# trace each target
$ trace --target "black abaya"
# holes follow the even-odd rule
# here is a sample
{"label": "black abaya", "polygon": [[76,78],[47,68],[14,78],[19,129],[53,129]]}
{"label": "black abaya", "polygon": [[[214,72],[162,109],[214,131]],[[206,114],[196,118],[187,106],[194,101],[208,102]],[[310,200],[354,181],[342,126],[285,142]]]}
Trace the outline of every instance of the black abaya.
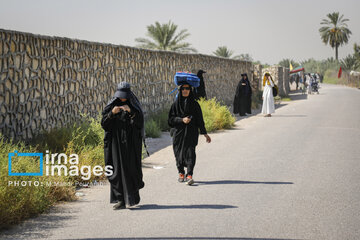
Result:
{"label": "black abaya", "polygon": [[[180,173],[184,173],[183,167],[187,167],[188,175],[192,175],[192,172],[196,162],[195,148],[198,143],[199,129],[201,134],[207,134],[200,106],[194,99],[192,91],[187,98],[183,97],[180,92],[176,100],[172,105],[170,110],[169,115],[168,123],[171,128],[171,133],[173,140],[173,149],[176,160],[176,163]],[[181,120],[185,117],[190,117],[191,119],[190,123],[186,124]]]}
{"label": "black abaya", "polygon": [[[101,124],[105,132],[104,144],[105,164],[113,166],[113,175],[108,177],[111,186],[110,201],[111,203],[115,203],[119,201],[124,201],[127,207],[135,205],[140,202],[139,189],[144,187],[143,177],[141,164],[142,148],[142,138],[143,114],[134,105],[133,107],[129,101],[123,102],[118,98],[113,100],[107,105],[102,113],[102,119]],[[131,112],[120,110],[120,112],[114,115],[112,112],[113,106],[121,106],[126,104],[131,108]]]}
{"label": "black abaya", "polygon": [[199,87],[196,88],[195,93],[195,100],[199,100],[201,98],[205,98],[206,100],[206,93],[204,80],[203,75],[203,73],[206,73],[202,70],[199,70],[197,74],[197,76],[198,76],[200,80],[200,84]]}
{"label": "black abaya", "polygon": [[249,80],[245,78],[241,79],[237,87],[234,100],[233,107],[234,105],[233,113],[235,114],[239,113],[240,116],[244,116],[247,114],[245,113],[251,114],[251,101],[252,91]]}

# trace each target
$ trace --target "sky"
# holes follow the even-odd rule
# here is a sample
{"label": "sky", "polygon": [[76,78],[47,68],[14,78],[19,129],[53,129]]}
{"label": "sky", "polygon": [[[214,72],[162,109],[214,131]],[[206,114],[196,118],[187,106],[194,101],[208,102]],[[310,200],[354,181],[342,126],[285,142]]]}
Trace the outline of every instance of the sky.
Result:
{"label": "sky", "polygon": [[234,55],[245,54],[250,54],[254,60],[258,60],[262,63],[275,64],[286,57],[300,62],[310,58],[320,60],[335,56],[335,51],[329,46],[322,43],[318,29],[321,27],[320,23],[328,13],[339,12],[349,19],[348,26],[352,33],[348,44],[339,48],[339,59],[352,54],[354,42],[360,44],[360,0],[212,0],[113,0],[0,0],[0,29],[13,30],[51,36],[65,37],[84,40],[130,46],[136,46],[135,38],[146,37],[146,27],[157,22],[166,23],[170,20],[177,25],[179,29],[187,29],[191,35],[186,39],[200,53],[210,55],[220,46],[225,46],[234,51]]}

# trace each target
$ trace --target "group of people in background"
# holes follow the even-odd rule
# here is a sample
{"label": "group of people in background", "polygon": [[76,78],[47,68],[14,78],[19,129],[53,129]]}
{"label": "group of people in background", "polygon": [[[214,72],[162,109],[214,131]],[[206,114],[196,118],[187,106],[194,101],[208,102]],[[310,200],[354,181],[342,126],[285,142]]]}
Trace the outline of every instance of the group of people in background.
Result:
{"label": "group of people in background", "polygon": [[[246,116],[246,114],[251,114],[252,98],[252,90],[250,82],[246,73],[241,74],[242,79],[239,82],[236,89],[233,105],[233,113],[242,116]],[[264,117],[271,117],[271,114],[275,112],[275,108],[273,92],[273,87],[276,85],[269,73],[265,73],[262,84],[263,88],[263,93],[262,98],[263,102],[262,109],[262,114],[264,114]]]}
{"label": "group of people in background", "polygon": [[[113,210],[121,209],[139,204],[140,200],[139,190],[145,186],[143,179],[142,166],[142,147],[145,139],[144,120],[144,114],[139,100],[131,90],[129,82],[121,82],[118,86],[116,91],[113,97],[103,110],[102,115],[101,125],[105,132],[104,143],[104,153],[105,165],[109,165],[113,167],[113,175],[107,177],[110,183],[110,203],[114,203]],[[176,161],[178,173],[178,182],[190,185],[194,183],[193,177],[196,160],[196,148],[200,134],[204,136],[207,142],[210,143],[211,139],[206,130],[201,108],[197,101],[201,98],[206,98],[206,93],[203,75],[206,71],[200,70],[197,75],[200,80],[200,84],[196,89],[186,82],[178,87],[178,94],[170,109],[168,119],[168,123],[171,128],[170,133],[173,143],[173,150]],[[252,90],[250,82],[246,73],[243,73],[236,89],[234,101],[234,113],[244,116],[247,114],[251,114]],[[262,112],[266,117],[270,117],[275,111],[273,92],[273,88],[275,84],[270,74],[266,73],[263,80],[263,101]]]}
{"label": "group of people in background", "polygon": [[295,82],[296,84],[296,90],[301,89],[303,93],[309,92],[307,93],[311,95],[314,91],[318,93],[319,83],[323,83],[323,75],[318,73],[308,73],[298,72],[300,73],[291,74],[290,77],[290,82]]}

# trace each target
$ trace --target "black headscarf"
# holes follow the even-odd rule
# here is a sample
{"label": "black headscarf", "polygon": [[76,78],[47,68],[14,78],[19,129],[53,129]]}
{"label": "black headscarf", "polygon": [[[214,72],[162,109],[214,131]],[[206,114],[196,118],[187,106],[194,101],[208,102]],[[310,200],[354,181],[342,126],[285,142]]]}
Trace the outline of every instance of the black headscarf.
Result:
{"label": "black headscarf", "polygon": [[[250,83],[248,78],[247,73],[243,73],[242,75],[241,73],[242,78],[242,82],[243,81],[247,84],[243,89],[243,93],[246,95],[250,95],[252,93]],[[246,76],[246,80],[245,78]]]}
{"label": "black headscarf", "polygon": [[[106,111],[110,108],[111,109],[115,106],[119,106],[128,104],[131,107],[135,108],[135,109],[138,113],[142,115],[142,119],[144,119],[144,116],[142,108],[140,102],[133,92],[130,89],[130,84],[127,82],[122,82],[118,84],[116,92],[117,91],[125,91],[129,93],[129,97],[127,101],[123,102],[117,97],[115,96],[109,101],[104,110],[105,111]],[[142,138],[145,139],[145,133],[144,122],[143,120],[141,131]]]}
{"label": "black headscarf", "polygon": [[191,106],[195,100],[193,90],[191,86],[189,84],[190,90],[190,92],[188,97],[183,97],[181,92],[182,90],[183,85],[181,85],[178,89],[178,93],[175,102],[175,111],[178,116],[184,117],[189,116],[190,112]]}

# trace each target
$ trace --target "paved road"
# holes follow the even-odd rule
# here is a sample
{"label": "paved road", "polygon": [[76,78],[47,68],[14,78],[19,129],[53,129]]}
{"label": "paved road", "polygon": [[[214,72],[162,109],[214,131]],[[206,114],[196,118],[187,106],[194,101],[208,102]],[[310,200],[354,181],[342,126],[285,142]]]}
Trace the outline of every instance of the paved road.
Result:
{"label": "paved road", "polygon": [[197,183],[192,187],[177,183],[177,174],[170,146],[157,152],[146,160],[146,165],[152,167],[144,170],[145,187],[141,192],[142,201],[138,208],[114,211],[109,203],[109,185],[83,191],[87,194],[78,201],[59,205],[52,209],[50,213],[31,220],[3,234],[0,238],[39,239],[230,239],[360,239],[360,90],[337,86],[323,85],[320,95],[312,95],[305,99],[298,95],[296,101],[280,106],[272,118],[256,116],[237,121],[235,129],[212,134],[213,142],[207,145],[203,136],[197,149],[198,160],[194,177]]}

